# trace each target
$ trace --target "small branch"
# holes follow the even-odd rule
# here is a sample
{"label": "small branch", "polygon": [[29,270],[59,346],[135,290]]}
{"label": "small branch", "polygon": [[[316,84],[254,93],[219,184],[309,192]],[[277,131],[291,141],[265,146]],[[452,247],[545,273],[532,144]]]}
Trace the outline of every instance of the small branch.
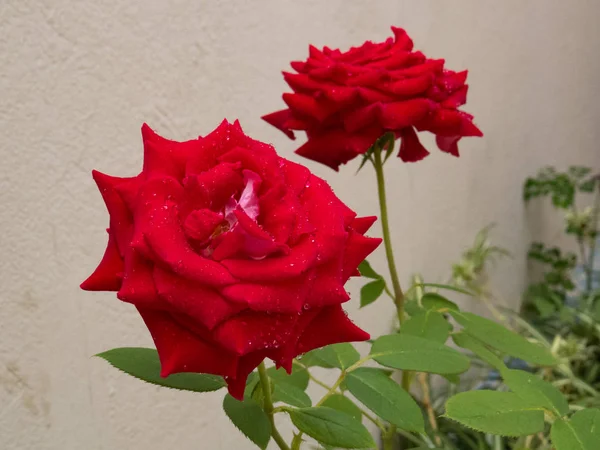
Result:
{"label": "small branch", "polygon": [[332,387],[321,381],[317,379],[311,374],[309,372],[309,379],[318,385],[327,390],[331,390],[332,388]]}
{"label": "small branch", "polygon": [[380,430],[385,431],[385,427],[383,423],[366,411],[362,409],[359,408],[361,412],[362,415],[378,427]]}
{"label": "small branch", "polygon": [[436,434],[434,438],[435,442],[437,446],[441,446],[442,444],[441,438],[437,435],[438,427],[436,416],[431,403],[431,399],[429,381],[429,376],[425,373],[419,373],[417,377],[422,390],[423,396],[423,404],[427,412],[428,417],[430,424],[432,428]]}
{"label": "small branch", "polygon": [[315,406],[317,407],[322,405],[326,400],[334,394],[335,394],[337,390],[343,381],[345,377],[345,372],[342,372],[342,373],[338,379],[325,395],[319,400]]}

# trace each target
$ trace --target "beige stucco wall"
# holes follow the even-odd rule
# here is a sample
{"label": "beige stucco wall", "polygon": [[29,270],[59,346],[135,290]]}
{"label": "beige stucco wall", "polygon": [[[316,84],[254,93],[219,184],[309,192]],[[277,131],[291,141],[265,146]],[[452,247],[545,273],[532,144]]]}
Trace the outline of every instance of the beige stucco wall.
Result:
{"label": "beige stucco wall", "polygon": [[[494,220],[496,241],[514,252],[515,260],[499,265],[494,281],[504,297],[516,303],[524,278],[524,249],[532,233],[521,200],[521,181],[543,164],[600,164],[599,45],[599,2],[554,0],[368,1],[330,0],[324,1],[82,0],[0,0],[0,448],[6,450],[73,450],[252,449],[220,412],[221,393],[197,395],[161,390],[128,378],[90,355],[115,346],[150,345],[150,338],[133,309],[107,293],[90,294],[79,291],[78,284],[95,266],[104,250],[107,215],[89,173],[92,167],[116,175],[137,174],[141,161],[140,125],[144,120],[168,137],[184,139],[211,131],[223,117],[240,119],[247,133],[274,144],[282,154],[292,158],[293,143],[258,118],[262,114],[280,108],[284,83],[279,73],[293,59],[305,58],[308,43],[343,47],[389,36],[388,24],[406,27],[418,47],[433,57],[445,57],[451,69],[469,68],[470,94],[468,108],[487,137],[463,141],[460,160],[437,152],[417,165],[404,165],[395,160],[388,164],[395,246],[404,280],[413,271],[426,272],[430,280],[442,278],[452,260],[478,229]],[[318,174],[327,178],[341,197],[363,215],[376,214],[372,174],[367,169],[355,177],[356,163],[338,173],[305,161]],[[392,309],[384,301],[352,316],[374,334],[385,331]],[[383,269],[382,250],[373,258],[376,266]],[[360,283],[352,282],[351,291],[356,294]]]}

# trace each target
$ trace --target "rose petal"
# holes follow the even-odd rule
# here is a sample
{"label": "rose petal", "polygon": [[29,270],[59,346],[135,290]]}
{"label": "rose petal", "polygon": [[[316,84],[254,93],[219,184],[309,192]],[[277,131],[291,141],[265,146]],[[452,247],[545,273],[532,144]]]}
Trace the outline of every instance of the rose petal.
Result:
{"label": "rose petal", "polygon": [[215,231],[218,225],[223,223],[224,217],[222,213],[216,213],[209,209],[201,209],[192,211],[185,220],[184,225],[184,230],[187,237],[195,240],[201,244],[206,242]]}
{"label": "rose petal", "polygon": [[291,248],[289,254],[281,256],[275,256],[256,261],[250,260],[241,260],[231,259],[222,261],[222,265],[226,267],[233,276],[243,280],[256,282],[286,280],[296,277],[303,273],[311,267],[316,259],[317,251],[315,244],[308,237],[300,241],[296,246]]}
{"label": "rose petal", "polygon": [[333,102],[324,100],[319,101],[312,96],[301,94],[287,94],[287,93],[282,96],[284,101],[289,107],[293,114],[297,114],[296,113],[310,117],[322,122],[340,109],[340,106]]}
{"label": "rose petal", "polygon": [[190,155],[186,163],[186,175],[199,174],[210,169],[216,165],[220,156],[233,148],[246,145],[248,140],[240,126],[238,120],[231,125],[227,120],[223,120],[217,128],[205,137],[199,139],[199,149]]}
{"label": "rose petal", "polygon": [[305,309],[318,308],[330,305],[338,305],[349,300],[350,297],[343,285],[345,281],[342,274],[343,258],[340,257],[330,261],[326,264],[320,265],[316,270],[316,277],[304,307]]}
{"label": "rose petal", "polygon": [[427,99],[419,98],[406,101],[382,104],[380,110],[380,117],[381,123],[386,129],[393,130],[398,130],[413,125],[418,121],[423,119],[432,110],[432,103]]}
{"label": "rose petal", "polygon": [[395,38],[395,45],[403,49],[408,51],[412,50],[413,46],[413,42],[412,41],[404,29],[392,26],[391,28]]}
{"label": "rose petal", "polygon": [[468,87],[469,86],[465,85],[460,88],[454,92],[444,100],[441,102],[441,106],[445,108],[457,108],[465,104],[467,99]]}
{"label": "rose petal", "polygon": [[144,145],[144,159],[143,172],[147,177],[160,176],[171,176],[177,178],[184,176],[187,161],[190,155],[198,153],[200,146],[198,139],[182,142],[173,141],[162,137],[157,134],[145,123],[142,127],[142,134]]}
{"label": "rose petal", "polygon": [[293,117],[290,109],[285,109],[268,114],[261,117],[265,121],[283,132],[291,139],[295,139],[295,135],[287,124],[289,120],[293,119]]}
{"label": "rose petal", "polygon": [[108,242],[103,258],[95,270],[80,286],[83,290],[92,291],[118,291],[121,287],[122,279],[124,268],[124,263],[116,245],[115,239],[110,230],[107,230],[109,235]]}
{"label": "rose petal", "polygon": [[185,193],[185,201],[181,212],[185,216],[188,210],[201,209],[207,208],[218,212],[222,211],[229,199],[240,192],[244,186],[241,165],[240,163],[221,163],[208,170],[196,175],[188,175],[183,181]]}
{"label": "rose petal", "polygon": [[120,289],[117,293],[117,297],[121,300],[138,306],[157,309],[167,309],[168,305],[159,297],[154,284],[153,275],[153,264],[133,249],[129,249],[124,258],[124,267],[123,280]]}
{"label": "rose petal", "polygon": [[299,355],[298,350],[298,341],[308,325],[320,313],[320,309],[315,308],[311,310],[304,310],[299,314],[297,316],[297,320],[285,344],[271,351],[271,357],[275,362],[278,367],[283,367],[289,375],[292,371],[293,359]]}
{"label": "rose petal", "polygon": [[225,348],[238,355],[246,355],[253,352],[268,349],[274,349],[284,344],[290,334],[297,319],[297,314],[288,315],[282,314],[267,314],[262,312],[250,311],[244,311],[222,323],[213,331],[213,337],[216,341],[221,343]]}
{"label": "rose petal", "polygon": [[279,164],[284,175],[287,187],[292,191],[295,196],[300,196],[306,187],[307,182],[311,175],[310,171],[306,167],[280,157]]}
{"label": "rose petal", "polygon": [[149,246],[156,255],[160,263],[167,266],[176,273],[192,280],[211,286],[220,286],[235,283],[235,278],[220,264],[196,254],[188,242],[178,219],[177,204],[168,202],[161,207],[156,208],[154,214],[144,228],[144,235]]}
{"label": "rose petal", "polygon": [[185,314],[209,330],[242,310],[244,306],[229,302],[214,290],[176,275],[163,269],[155,267],[153,273],[153,277],[158,295],[168,303],[172,309]]}
{"label": "rose petal", "polygon": [[324,164],[335,170],[338,170],[339,165],[347,162],[360,154],[365,153],[374,142],[379,137],[383,134],[383,130],[372,129],[363,129],[359,134],[349,134],[343,130],[334,129],[325,131],[325,134],[312,135],[306,143],[296,150],[296,154]]}
{"label": "rose petal", "polygon": [[370,238],[354,231],[350,231],[344,256],[343,273],[343,282],[344,282],[355,273],[357,267],[365,258],[379,246],[382,241],[380,238]]}
{"label": "rose petal", "polygon": [[300,208],[297,196],[294,195],[282,185],[280,189],[274,188],[265,194],[260,200],[260,208],[262,212],[262,227],[272,236],[273,240],[281,245],[285,245],[289,238],[299,214]]}
{"label": "rose petal", "polygon": [[96,183],[104,201],[110,216],[110,228],[114,234],[117,246],[121,255],[123,255],[129,246],[129,244],[133,230],[132,214],[121,197],[115,189],[119,184],[130,182],[134,178],[122,178],[110,176],[94,170],[92,172],[93,178]]}
{"label": "rose petal", "polygon": [[269,351],[261,351],[242,356],[238,360],[237,371],[233,377],[227,377],[226,379],[228,386],[228,391],[230,395],[240,401],[243,401],[244,393],[246,387],[248,375],[268,356]]}
{"label": "rose petal", "polygon": [[459,157],[459,152],[457,143],[460,139],[460,136],[436,136],[436,142],[439,149],[454,156]]}
{"label": "rose petal", "polygon": [[310,322],[299,339],[297,346],[297,353],[301,354],[317,348],[336,343],[345,342],[365,341],[370,338],[369,334],[359,328],[350,321],[341,307],[338,305],[323,308],[319,314]]}
{"label": "rose petal", "polygon": [[[224,154],[219,159],[220,162],[240,163],[244,169],[258,174],[262,181],[261,186],[261,191],[265,191],[274,184],[282,182],[283,176],[279,168],[278,161],[279,157],[272,146],[265,144],[256,143],[255,146],[251,141],[247,148],[236,147]],[[259,195],[263,192],[259,191]]]}
{"label": "rose petal", "polygon": [[343,122],[345,130],[350,133],[354,133],[361,130],[361,129],[371,127],[374,123],[378,122],[381,115],[382,103],[373,103],[361,108],[354,109],[343,115]]}
{"label": "rose petal", "polygon": [[404,79],[387,84],[386,83],[385,89],[390,92],[398,96],[407,97],[415,96],[424,93],[432,85],[433,79],[433,74],[429,73],[426,73],[422,75],[412,78]]}
{"label": "rose petal", "polygon": [[166,377],[171,374],[185,372],[206,373],[225,376],[236,376],[238,359],[235,355],[223,348],[207,342],[201,339],[196,335],[185,329],[172,319],[169,313],[138,307],[138,310],[150,332],[157,348],[161,364],[161,376]]}
{"label": "rose petal", "polygon": [[365,217],[357,217],[353,219],[351,226],[352,229],[358,233],[363,234],[367,232],[370,228],[377,220],[377,216],[367,216]]}
{"label": "rose petal", "polygon": [[417,134],[412,126],[401,129],[401,144],[398,156],[403,162],[415,162],[421,160],[430,154],[420,142]]}
{"label": "rose petal", "polygon": [[285,281],[268,283],[239,283],[223,288],[222,293],[228,300],[246,306],[255,311],[262,311],[276,313],[285,313],[289,314],[301,312],[304,304],[307,303],[307,297],[311,289],[315,279],[315,272],[311,271],[296,278]]}

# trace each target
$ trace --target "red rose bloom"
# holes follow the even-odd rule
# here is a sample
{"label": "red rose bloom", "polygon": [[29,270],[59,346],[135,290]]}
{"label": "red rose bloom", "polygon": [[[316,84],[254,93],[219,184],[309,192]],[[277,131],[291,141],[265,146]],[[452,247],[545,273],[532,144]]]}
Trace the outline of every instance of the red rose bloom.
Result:
{"label": "red rose bloom", "polygon": [[366,340],[370,336],[348,320],[341,306],[349,297],[343,286],[350,276],[357,275],[357,265],[380,244],[380,240],[363,236],[375,217],[360,218],[336,197],[325,181],[313,175],[304,167],[279,157],[271,146],[254,140],[245,135],[237,122],[232,125],[225,121],[207,137],[183,142],[170,141],[157,135],[147,126],[143,125],[144,161],[142,173],[132,178],[118,178],[94,172],[94,176],[110,215],[108,246],[100,265],[82,285],[82,289],[117,291],[117,297],[136,306],[154,339],[160,358],[163,376],[179,372],[211,373],[224,376],[234,397],[241,399],[248,374],[266,357],[290,371],[293,357],[312,349],[334,343]]}
{"label": "red rose bloom", "polygon": [[294,92],[282,95],[288,108],[262,117],[294,140],[293,130],[305,130],[309,140],[297,149],[296,153],[327,165],[337,170],[340,165],[367,151],[381,135],[392,132],[402,140],[398,157],[407,162],[419,161],[429,154],[419,141],[416,131],[428,131],[435,134],[438,147],[443,151],[458,157],[457,141],[464,136],[482,136],[481,132],[472,122],[473,117],[457,108],[466,102],[467,88],[466,82],[467,71],[457,72],[444,69],[444,60],[427,59],[421,52],[413,51],[413,43],[403,29],[392,27],[395,38],[389,38],[383,43],[367,42],[346,52],[325,48],[321,51],[311,45],[307,62],[292,62],[291,66],[298,74],[284,72],[284,78]]}

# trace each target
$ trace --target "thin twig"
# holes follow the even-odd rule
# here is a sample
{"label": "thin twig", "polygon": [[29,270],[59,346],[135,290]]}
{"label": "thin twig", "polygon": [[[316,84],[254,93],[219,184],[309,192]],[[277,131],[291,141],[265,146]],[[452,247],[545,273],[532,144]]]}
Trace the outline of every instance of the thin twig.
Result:
{"label": "thin twig", "polygon": [[417,376],[419,383],[421,387],[423,396],[422,401],[424,407],[425,407],[431,427],[436,434],[434,438],[435,442],[437,446],[441,446],[442,442],[440,438],[437,434],[438,428],[437,420],[433,408],[432,408],[428,374],[424,373],[419,373]]}

